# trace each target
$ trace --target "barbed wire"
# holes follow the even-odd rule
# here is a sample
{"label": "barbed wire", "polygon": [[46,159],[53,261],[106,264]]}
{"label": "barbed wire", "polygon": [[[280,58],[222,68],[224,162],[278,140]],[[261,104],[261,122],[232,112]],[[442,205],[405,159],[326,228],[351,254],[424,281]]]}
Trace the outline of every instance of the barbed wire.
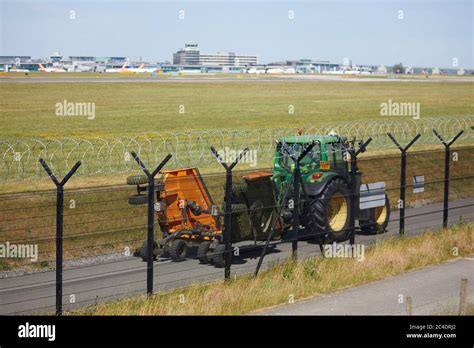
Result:
{"label": "barbed wire", "polygon": [[[168,166],[176,167],[189,166],[207,167],[219,165],[209,149],[211,145],[220,150],[238,151],[246,147],[255,152],[259,163],[270,162],[274,154],[274,141],[282,137],[297,134],[298,128],[289,128],[241,129],[217,129],[158,133],[128,137],[82,139],[78,138],[43,139],[0,139],[0,180],[11,180],[45,178],[46,174],[38,161],[40,157],[45,159],[55,174],[64,175],[79,159],[83,162],[77,174],[87,175],[106,174],[117,174],[137,171],[137,165],[129,153],[134,150],[145,163],[157,164],[170,152],[173,156]],[[408,142],[418,133],[422,135],[415,146],[440,144],[432,132],[433,127],[447,140],[462,130],[466,131],[457,143],[468,143],[474,141],[474,135],[470,127],[474,124],[474,115],[458,116],[395,120],[362,120],[320,124],[301,127],[302,134],[327,134],[333,131],[348,138],[365,139],[372,138],[371,149],[393,148],[393,143],[385,134],[390,131],[401,143]]]}

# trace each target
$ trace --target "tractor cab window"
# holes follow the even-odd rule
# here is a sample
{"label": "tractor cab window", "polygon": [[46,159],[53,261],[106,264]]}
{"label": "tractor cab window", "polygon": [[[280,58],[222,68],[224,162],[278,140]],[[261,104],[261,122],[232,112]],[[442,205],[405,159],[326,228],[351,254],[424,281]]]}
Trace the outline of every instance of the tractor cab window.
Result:
{"label": "tractor cab window", "polygon": [[326,144],[326,150],[327,158],[330,163],[330,167],[334,169],[335,172],[343,173],[347,172],[347,163],[344,159],[344,154],[345,150],[343,144],[340,142],[331,142]]}
{"label": "tractor cab window", "polygon": [[[301,160],[300,164],[303,170],[305,165],[310,165],[316,163],[320,158],[320,151],[319,144],[316,144],[308,154]],[[278,147],[280,155],[280,165],[288,169],[294,169],[294,162],[288,154],[282,148],[279,143]],[[296,156],[299,156],[306,147],[307,144],[295,143],[287,143],[288,147],[293,150]]]}

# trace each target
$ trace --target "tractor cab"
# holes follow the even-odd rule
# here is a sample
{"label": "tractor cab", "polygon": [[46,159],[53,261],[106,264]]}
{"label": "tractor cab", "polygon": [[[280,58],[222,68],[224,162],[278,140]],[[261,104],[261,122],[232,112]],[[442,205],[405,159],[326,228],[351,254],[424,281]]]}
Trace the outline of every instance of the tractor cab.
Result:
{"label": "tractor cab", "polygon": [[290,180],[296,165],[283,146],[284,142],[297,158],[302,153],[307,146],[314,142],[315,144],[311,151],[301,160],[300,165],[301,178],[304,184],[321,184],[334,175],[340,176],[349,182],[349,175],[346,149],[347,139],[334,134],[332,135],[307,135],[287,136],[280,139],[277,143],[274,160],[274,167],[272,179],[274,185],[276,197],[280,197]]}

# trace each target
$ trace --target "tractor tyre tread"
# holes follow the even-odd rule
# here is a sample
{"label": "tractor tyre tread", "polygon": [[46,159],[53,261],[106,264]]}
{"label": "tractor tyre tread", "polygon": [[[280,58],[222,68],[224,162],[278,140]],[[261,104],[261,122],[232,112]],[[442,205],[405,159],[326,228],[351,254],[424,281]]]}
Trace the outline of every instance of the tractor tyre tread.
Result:
{"label": "tractor tyre tread", "polygon": [[[317,226],[310,226],[326,234],[331,242],[341,242],[347,240],[350,235],[349,224],[350,208],[351,210],[350,203],[348,185],[341,179],[336,178],[327,184],[320,196],[314,198],[310,205],[309,211],[313,218],[309,217],[307,219],[310,225],[314,224]],[[342,232],[336,233],[330,228],[327,216],[327,206],[329,197],[336,192],[341,192],[346,200],[347,206],[347,219],[342,229]]]}

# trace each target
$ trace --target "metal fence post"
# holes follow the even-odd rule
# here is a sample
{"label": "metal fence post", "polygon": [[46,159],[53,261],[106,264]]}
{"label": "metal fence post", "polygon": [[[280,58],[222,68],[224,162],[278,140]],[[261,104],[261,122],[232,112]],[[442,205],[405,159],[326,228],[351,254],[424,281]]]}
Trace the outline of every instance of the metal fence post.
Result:
{"label": "metal fence post", "polygon": [[449,142],[444,141],[442,137],[441,137],[433,127],[433,131],[435,135],[444,146],[445,148],[445,161],[444,184],[444,188],[443,211],[443,228],[447,228],[448,222],[449,198],[449,191],[450,169],[450,146],[462,135],[464,131],[462,130],[453,138]]}
{"label": "metal fence post", "polygon": [[289,195],[290,189],[294,181],[294,175],[290,178],[290,183],[287,187],[284,193],[278,209],[273,220],[272,225],[265,244],[258,262],[257,265],[254,275],[257,276],[260,269],[268,247],[270,241],[273,237],[277,223],[278,223],[282,210],[285,205]]}
{"label": "metal fence post", "polygon": [[231,263],[231,248],[232,240],[231,242],[232,224],[232,170],[242,158],[245,156],[249,149],[247,148],[240,152],[240,153],[231,165],[227,165],[213,146],[210,147],[211,151],[218,161],[224,168],[226,171],[225,198],[224,226],[223,240],[225,247],[224,255],[225,259],[225,266],[224,275],[225,279],[230,279]]}
{"label": "metal fence post", "polygon": [[406,166],[407,156],[406,154],[409,148],[417,141],[421,134],[417,134],[410,142],[410,143],[403,148],[397,141],[391,133],[386,133],[394,143],[397,146],[401,153],[401,163],[400,186],[400,200],[402,204],[400,209],[399,228],[399,234],[403,236],[405,229],[405,212],[406,182]]}
{"label": "metal fence post", "polygon": [[63,259],[63,200],[64,186],[81,165],[81,161],[79,161],[74,165],[60,183],[57,178],[52,172],[48,165],[41,157],[39,161],[56,186],[56,258],[56,315],[62,315],[62,291]]}
{"label": "metal fence post", "polygon": [[298,156],[292,151],[291,151],[286,143],[282,141],[282,148],[290,157],[293,161],[295,165],[293,176],[293,203],[292,226],[292,234],[290,238],[292,242],[292,258],[297,259],[298,240],[299,220],[300,192],[301,182],[300,161],[311,151],[316,144],[313,140]]}
{"label": "metal fence post", "polygon": [[460,295],[460,299],[459,306],[458,315],[466,315],[467,299],[467,291],[468,279],[466,278],[462,278],[461,280]]}
{"label": "metal fence post", "polygon": [[292,234],[291,238],[292,242],[292,258],[297,259],[298,239],[299,221],[300,187],[301,184],[300,179],[301,179],[300,172],[300,164],[298,160],[296,160],[295,163],[294,179],[293,186],[293,210],[292,221]]}
{"label": "metal fence post", "polygon": [[362,141],[359,144],[359,148],[360,149],[356,150],[353,143],[349,148],[348,151],[351,157],[351,162],[350,166],[351,171],[350,178],[351,176],[350,189],[350,197],[351,195],[349,217],[350,223],[349,227],[350,231],[350,238],[349,240],[351,245],[355,244],[355,216],[357,197],[357,173],[358,169],[357,162],[357,156],[361,153],[365,152],[367,147],[373,139],[369,138],[364,144]]}
{"label": "metal fence post", "polygon": [[172,156],[171,154],[168,154],[156,168],[153,172],[150,172],[135,152],[131,152],[132,156],[142,169],[146,175],[148,179],[148,185],[147,196],[148,200],[147,207],[147,294],[150,295],[153,293],[153,256],[154,234],[154,179],[156,175],[166,164],[170,160]]}

